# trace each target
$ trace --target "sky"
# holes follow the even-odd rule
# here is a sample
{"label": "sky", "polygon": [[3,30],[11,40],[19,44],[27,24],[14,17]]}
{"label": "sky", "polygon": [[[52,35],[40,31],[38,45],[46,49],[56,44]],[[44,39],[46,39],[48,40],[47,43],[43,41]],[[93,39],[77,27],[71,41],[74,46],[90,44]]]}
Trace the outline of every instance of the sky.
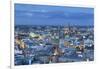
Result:
{"label": "sky", "polygon": [[20,4],[16,3],[14,7],[15,9],[14,8],[14,13],[15,25],[69,25],[67,24],[74,25],[92,25],[93,27],[94,23],[94,8],[77,7],[59,6],[45,5],[26,4]]}

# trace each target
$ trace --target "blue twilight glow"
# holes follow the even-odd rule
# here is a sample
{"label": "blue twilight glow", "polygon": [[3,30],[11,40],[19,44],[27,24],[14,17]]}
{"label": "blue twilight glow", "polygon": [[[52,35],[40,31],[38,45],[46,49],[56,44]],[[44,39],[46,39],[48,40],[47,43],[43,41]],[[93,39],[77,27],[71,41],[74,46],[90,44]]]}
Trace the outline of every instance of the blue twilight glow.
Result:
{"label": "blue twilight glow", "polygon": [[94,9],[92,8],[74,7],[60,6],[55,6],[43,5],[39,5],[23,4],[15,4],[15,24],[18,25],[69,25],[67,24],[73,25],[77,25],[75,24],[80,25],[93,25],[94,23]]}

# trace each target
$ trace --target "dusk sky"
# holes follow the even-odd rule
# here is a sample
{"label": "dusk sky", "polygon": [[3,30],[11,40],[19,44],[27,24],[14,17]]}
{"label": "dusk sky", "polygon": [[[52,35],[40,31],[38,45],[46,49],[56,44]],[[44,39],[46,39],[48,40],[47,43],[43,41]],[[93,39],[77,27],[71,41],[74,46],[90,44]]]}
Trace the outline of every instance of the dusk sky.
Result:
{"label": "dusk sky", "polygon": [[67,24],[74,25],[93,25],[94,23],[94,9],[92,8],[74,7],[62,6],[58,6],[42,5],[26,4],[15,4],[15,11],[14,9],[15,17],[14,15],[15,19],[15,24],[18,25],[69,25]]}

